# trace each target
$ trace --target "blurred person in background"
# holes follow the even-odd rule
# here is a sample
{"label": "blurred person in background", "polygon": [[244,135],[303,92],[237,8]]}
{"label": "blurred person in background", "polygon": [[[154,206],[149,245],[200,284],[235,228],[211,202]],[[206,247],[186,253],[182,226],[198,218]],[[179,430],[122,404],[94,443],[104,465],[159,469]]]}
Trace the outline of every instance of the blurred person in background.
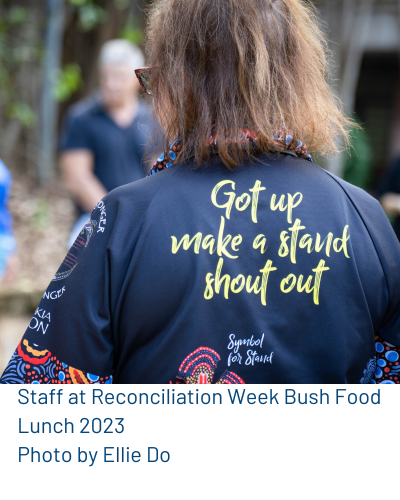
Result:
{"label": "blurred person in background", "polygon": [[11,283],[15,278],[18,265],[16,254],[16,243],[12,229],[12,217],[8,208],[8,203],[11,190],[11,186],[12,180],[11,175],[2,161],[0,159],[0,282]]}
{"label": "blurred person in background", "polygon": [[60,142],[60,161],[67,185],[78,207],[79,217],[73,229],[69,242],[70,247],[96,205],[107,193],[115,188],[143,178],[147,172],[145,158],[147,145],[153,134],[148,110],[144,102],[139,99],[138,93],[140,86],[134,72],[135,69],[144,65],[144,57],[139,48],[125,40],[110,40],[103,45],[99,58],[99,78],[100,88],[98,92],[72,106],[67,115]]}
{"label": "blurred person in background", "polygon": [[387,175],[383,181],[378,192],[379,199],[383,208],[389,217],[393,222],[393,228],[399,241],[400,239],[400,158],[397,158],[392,164]]}

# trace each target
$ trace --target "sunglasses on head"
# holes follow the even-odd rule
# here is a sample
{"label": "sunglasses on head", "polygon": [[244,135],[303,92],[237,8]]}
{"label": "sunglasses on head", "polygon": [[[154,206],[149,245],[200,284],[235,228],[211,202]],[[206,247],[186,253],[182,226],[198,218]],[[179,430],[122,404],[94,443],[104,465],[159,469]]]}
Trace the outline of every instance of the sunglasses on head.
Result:
{"label": "sunglasses on head", "polygon": [[144,68],[140,68],[135,70],[135,74],[139,81],[141,87],[144,92],[150,95],[152,95],[151,81],[151,76],[152,68],[150,67],[146,67]]}

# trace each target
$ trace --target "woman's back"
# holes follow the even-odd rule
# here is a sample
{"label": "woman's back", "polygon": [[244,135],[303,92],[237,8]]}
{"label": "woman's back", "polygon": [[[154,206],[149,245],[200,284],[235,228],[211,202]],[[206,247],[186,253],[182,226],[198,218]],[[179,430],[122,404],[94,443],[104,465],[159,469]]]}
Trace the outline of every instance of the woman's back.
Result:
{"label": "woman's back", "polygon": [[[290,156],[271,154],[230,172],[217,158],[210,164],[194,170],[191,163],[172,167],[150,178],[115,190],[93,211],[90,233],[85,232],[78,258],[74,259],[74,247],[58,273],[49,288],[25,337],[31,343],[36,343],[52,352],[60,360],[83,371],[104,376],[114,371],[113,380],[118,383],[166,383],[170,382],[205,383],[350,383],[369,382],[374,372],[375,333],[400,346],[397,319],[392,325],[389,318],[398,306],[391,297],[398,297],[400,247],[379,204],[362,191],[336,178],[309,162]],[[53,298],[63,286],[60,298]]]}
{"label": "woman's back", "polygon": [[[220,376],[226,370],[231,370],[247,383],[316,382],[348,382],[359,383],[369,362],[375,355],[374,333],[379,333],[388,305],[388,286],[381,260],[389,259],[390,281],[398,278],[398,264],[390,259],[400,260],[400,248],[378,203],[363,192],[332,177],[321,169],[303,160],[284,155],[273,155],[231,172],[221,163],[193,171],[190,165],[178,166],[157,182],[152,201],[143,215],[141,229],[135,242],[130,270],[123,286],[116,311],[118,340],[116,354],[120,364],[115,373],[116,381],[161,382],[174,381],[182,361],[200,347],[210,348],[221,357],[217,370]],[[379,238],[382,234],[391,239],[392,247],[380,258]],[[390,332],[386,340],[399,343],[398,332]],[[194,367],[205,360],[201,356],[186,374],[192,374]],[[150,183],[141,189],[153,189]]]}

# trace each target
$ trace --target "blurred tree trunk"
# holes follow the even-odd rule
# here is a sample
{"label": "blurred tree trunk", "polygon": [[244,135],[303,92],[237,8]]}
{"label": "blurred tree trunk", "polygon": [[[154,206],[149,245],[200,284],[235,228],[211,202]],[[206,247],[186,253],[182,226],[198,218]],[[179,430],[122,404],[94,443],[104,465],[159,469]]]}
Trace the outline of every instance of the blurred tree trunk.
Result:
{"label": "blurred tree trunk", "polygon": [[0,17],[2,21],[0,29],[1,40],[0,49],[0,71],[2,83],[0,90],[0,156],[12,168],[18,168],[26,172],[34,174],[37,170],[38,162],[38,144],[37,119],[39,111],[41,76],[41,67],[39,63],[39,53],[41,49],[46,0],[20,0],[4,0],[0,4]]}
{"label": "blurred tree trunk", "polygon": [[61,55],[62,49],[62,36],[64,25],[64,0],[48,0],[48,19],[47,23],[45,51],[43,63],[43,79],[41,101],[40,126],[40,146],[38,168],[38,177],[41,184],[48,182],[53,175],[54,171],[54,155],[56,148],[56,131],[58,108],[58,104],[55,97],[53,89],[55,80],[60,70]]}

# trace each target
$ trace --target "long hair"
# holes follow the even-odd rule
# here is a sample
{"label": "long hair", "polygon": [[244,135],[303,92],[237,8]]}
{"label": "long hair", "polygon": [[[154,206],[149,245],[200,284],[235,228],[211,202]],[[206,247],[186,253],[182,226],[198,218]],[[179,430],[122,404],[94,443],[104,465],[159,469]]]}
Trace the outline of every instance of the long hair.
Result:
{"label": "long hair", "polygon": [[152,67],[152,87],[156,112],[168,140],[181,135],[182,141],[181,158],[193,153],[197,164],[209,157],[208,140],[213,133],[217,138],[219,156],[230,169],[241,163],[244,152],[250,153],[251,144],[228,141],[235,132],[245,127],[257,131],[260,152],[270,151],[276,130],[282,125],[292,129],[294,138],[306,143],[309,151],[324,154],[337,151],[335,140],[339,136],[347,142],[351,121],[344,114],[339,99],[328,83],[329,73],[326,38],[319,26],[315,9],[310,3],[299,0],[157,0],[150,9],[147,28],[147,55]]}

